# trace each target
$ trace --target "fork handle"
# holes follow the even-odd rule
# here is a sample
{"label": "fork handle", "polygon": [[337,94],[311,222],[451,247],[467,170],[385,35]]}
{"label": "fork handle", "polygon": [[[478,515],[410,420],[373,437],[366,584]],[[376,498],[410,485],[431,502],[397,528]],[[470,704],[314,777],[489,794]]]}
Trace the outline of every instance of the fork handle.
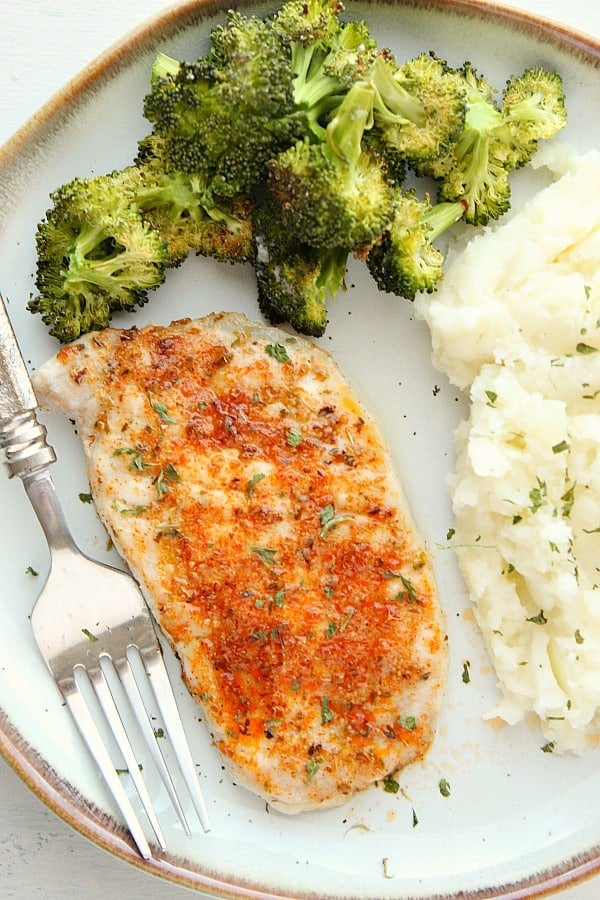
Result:
{"label": "fork handle", "polygon": [[4,458],[10,477],[17,475],[24,477],[55,461],[56,457],[53,448],[46,442],[46,428],[38,422],[35,411],[38,404],[28,371],[22,356],[2,298],[0,295],[0,447],[4,452]]}

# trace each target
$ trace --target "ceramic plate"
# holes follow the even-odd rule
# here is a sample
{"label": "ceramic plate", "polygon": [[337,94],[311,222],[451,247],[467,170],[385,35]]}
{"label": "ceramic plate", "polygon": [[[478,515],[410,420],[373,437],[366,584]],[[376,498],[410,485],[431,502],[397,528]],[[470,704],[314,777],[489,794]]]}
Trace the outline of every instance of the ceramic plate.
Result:
{"label": "ceramic plate", "polygon": [[[48,566],[48,553],[19,481],[0,478],[0,615],[0,748],[14,768],[59,815],[107,850],[155,874],[220,897],[317,898],[321,900],[533,896],[598,868],[600,856],[600,810],[589,798],[600,796],[600,759],[596,751],[580,758],[543,753],[541,733],[528,725],[500,730],[482,722],[482,714],[495,703],[496,688],[446,536],[451,520],[445,481],[453,466],[453,431],[466,410],[462,399],[431,366],[427,327],[414,320],[411,304],[378,292],[362,267],[352,266],[348,291],[331,304],[331,324],[321,343],[332,352],[386,433],[416,519],[433,555],[447,620],[451,657],[446,700],[437,737],[425,760],[403,771],[397,795],[376,786],[339,809],[290,817],[278,815],[226,777],[197,710],[180,682],[176,661],[167,653],[212,818],[212,832],[187,839],[164,808],[170,852],[142,864],[75,732],[34,646],[27,617]],[[25,356],[33,368],[58,349],[40,321],[25,311],[35,272],[34,230],[48,205],[48,192],[72,178],[122,167],[133,159],[137,140],[149,130],[140,113],[151,61],[158,48],[186,59],[205,51],[210,26],[223,17],[221,3],[197,1],[175,7],[142,27],[85,71],[0,151],[0,285]],[[466,1],[349,3],[348,15],[367,18],[377,39],[405,58],[431,48],[457,66],[468,58],[497,85],[532,63],[555,67],[563,74],[571,119],[563,138],[582,150],[600,145],[600,118],[589,116],[589,98],[600,93],[600,45],[587,38],[494,5]],[[173,273],[134,320],[137,324],[205,314],[213,310],[239,310],[258,318],[252,270],[194,258]],[[115,562],[92,508],[77,498],[87,487],[83,456],[69,422],[45,417],[59,460],[53,471],[68,519],[83,550],[102,560]],[[544,174],[525,171],[513,179],[515,208],[544,182]],[[462,682],[464,662],[470,661],[470,683]],[[440,778],[450,783],[450,796],[441,796]]]}

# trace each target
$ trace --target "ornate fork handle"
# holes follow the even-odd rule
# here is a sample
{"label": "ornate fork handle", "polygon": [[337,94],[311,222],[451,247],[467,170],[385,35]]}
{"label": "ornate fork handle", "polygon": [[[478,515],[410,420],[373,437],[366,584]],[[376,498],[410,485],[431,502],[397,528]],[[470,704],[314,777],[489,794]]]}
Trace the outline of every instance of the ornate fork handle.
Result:
{"label": "ornate fork handle", "polygon": [[46,442],[46,429],[37,419],[34,411],[38,404],[25,363],[20,352],[4,303],[0,296],[0,448],[4,453],[4,459],[10,476],[18,475],[22,478],[55,461],[56,457],[53,448]]}

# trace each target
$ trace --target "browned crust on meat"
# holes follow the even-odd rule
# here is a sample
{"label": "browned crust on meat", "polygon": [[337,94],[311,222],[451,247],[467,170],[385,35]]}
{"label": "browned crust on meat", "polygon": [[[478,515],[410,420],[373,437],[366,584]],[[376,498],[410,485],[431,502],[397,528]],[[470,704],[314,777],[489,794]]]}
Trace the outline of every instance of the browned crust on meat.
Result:
{"label": "browned crust on meat", "polygon": [[[58,361],[69,368],[75,391],[88,381],[98,406],[88,437],[91,485],[98,507],[116,543],[142,583],[161,625],[181,656],[186,681],[205,712],[219,750],[228,759],[236,779],[287,809],[335,804],[423,754],[433,737],[445,672],[445,638],[430,561],[414,528],[381,436],[328,355],[315,346],[235,316],[214,318],[121,332],[110,330],[82,344],[60,351]],[[151,492],[152,500],[136,510],[126,509],[109,482],[116,465]],[[142,413],[130,414],[132,395],[141,398]],[[98,365],[110,360],[103,376]]]}

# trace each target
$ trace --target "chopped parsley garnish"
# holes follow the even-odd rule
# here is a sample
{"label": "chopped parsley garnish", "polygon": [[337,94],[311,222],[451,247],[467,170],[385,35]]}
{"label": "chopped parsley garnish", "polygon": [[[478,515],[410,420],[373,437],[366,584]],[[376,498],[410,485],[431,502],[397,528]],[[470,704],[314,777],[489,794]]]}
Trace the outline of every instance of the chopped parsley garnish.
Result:
{"label": "chopped parsley garnish", "polygon": [[321,767],[321,763],[318,759],[314,758],[310,758],[306,763],[306,767],[308,775],[309,782],[312,780]]}
{"label": "chopped parsley garnish", "polygon": [[399,576],[404,588],[404,591],[399,592],[397,596],[397,600],[402,600],[407,599],[410,603],[418,601],[417,595],[413,584],[407,579],[402,575]]}
{"label": "chopped parsley garnish", "polygon": [[555,746],[554,742],[549,741],[541,747],[542,752],[547,753],[553,753],[554,751]]}
{"label": "chopped parsley garnish", "polygon": [[26,574],[28,574],[32,576],[37,577],[39,573],[30,565],[25,569]]}
{"label": "chopped parsley garnish", "polygon": [[547,497],[547,488],[546,483],[538,478],[538,486],[533,488],[529,493],[529,498],[531,502],[531,506],[530,508],[531,512],[535,514],[545,504]]}
{"label": "chopped parsley garnish", "polygon": [[267,355],[280,362],[288,362],[290,359],[285,346],[279,343],[274,344],[269,344],[264,348]]}
{"label": "chopped parsley garnish", "polygon": [[165,404],[161,401],[157,401],[155,402],[151,402],[151,406],[153,410],[157,413],[161,421],[166,424],[176,424],[176,420],[169,415],[168,410]]}
{"label": "chopped parsley garnish", "polygon": [[564,452],[568,450],[569,446],[566,440],[563,440],[552,447],[553,454],[556,454]]}
{"label": "chopped parsley garnish", "polygon": [[297,447],[301,444],[302,440],[302,434],[297,428],[291,427],[287,434],[287,443],[293,447]]}
{"label": "chopped parsley garnish", "polygon": [[400,786],[398,781],[391,775],[387,775],[383,780],[383,788],[385,792],[394,794],[398,792]]}
{"label": "chopped parsley garnish", "polygon": [[565,518],[569,517],[572,509],[575,497],[575,483],[565,492],[561,498],[563,503],[562,514]]}
{"label": "chopped parsley garnish", "polygon": [[86,628],[82,628],[82,633],[87,637],[90,642],[96,642],[99,640],[97,636],[93,634],[90,630]]}
{"label": "chopped parsley garnish", "polygon": [[78,495],[79,500],[83,503],[90,504],[92,503],[92,497],[91,493],[80,492]]}
{"label": "chopped parsley garnish", "polygon": [[352,518],[352,515],[336,515],[334,506],[333,504],[329,504],[320,511],[320,520],[321,528],[319,534],[321,538],[325,537],[329,531],[336,527],[343,522]]}
{"label": "chopped parsley garnish", "polygon": [[454,528],[449,528],[446,535],[446,540],[449,541],[453,539],[456,533]]}
{"label": "chopped parsley garnish", "polygon": [[264,547],[254,546],[249,549],[255,555],[266,565],[271,565],[274,563],[277,551],[276,549]]}
{"label": "chopped parsley garnish", "polygon": [[246,487],[246,495],[251,496],[257,484],[266,477],[264,473],[257,472],[248,481]]}
{"label": "chopped parsley garnish", "polygon": [[469,660],[467,660],[463,663],[462,676],[462,681],[466,684],[470,683],[470,668],[471,664]]}
{"label": "chopped parsley garnish", "polygon": [[441,778],[439,782],[439,788],[440,794],[444,797],[449,797],[451,793],[451,788],[449,782],[445,778]]}
{"label": "chopped parsley garnish", "polygon": [[169,487],[165,482],[180,483],[180,478],[176,470],[172,464],[168,462],[167,466],[162,469],[155,482],[159,497],[161,497],[169,491]]}
{"label": "chopped parsley garnish", "polygon": [[527,618],[526,621],[530,622],[537,625],[543,625],[547,623],[547,619],[544,614],[543,610],[541,610],[537,615]]}
{"label": "chopped parsley garnish", "polygon": [[485,392],[487,399],[487,406],[494,407],[498,398],[497,394],[490,390],[486,390]]}
{"label": "chopped parsley garnish", "polygon": [[144,505],[137,505],[133,507],[126,507],[119,509],[120,514],[126,516],[137,516],[141,515],[146,512],[147,507]]}
{"label": "chopped parsley garnish", "polygon": [[401,715],[398,719],[398,725],[403,728],[410,731],[414,730],[417,726],[416,719],[413,715]]}
{"label": "chopped parsley garnish", "polygon": [[325,725],[333,719],[335,715],[331,709],[329,703],[329,699],[324,696],[321,700],[321,724]]}
{"label": "chopped parsley garnish", "polygon": [[576,643],[580,645],[584,643],[584,638],[581,633],[579,629],[578,628],[575,632],[575,639]]}
{"label": "chopped parsley garnish", "polygon": [[576,352],[580,354],[592,354],[599,351],[597,350],[599,349],[582,342],[581,342],[576,345]]}
{"label": "chopped parsley garnish", "polygon": [[273,600],[276,607],[281,607],[284,605],[285,595],[285,588],[281,587],[283,588],[278,589],[274,595]]}

